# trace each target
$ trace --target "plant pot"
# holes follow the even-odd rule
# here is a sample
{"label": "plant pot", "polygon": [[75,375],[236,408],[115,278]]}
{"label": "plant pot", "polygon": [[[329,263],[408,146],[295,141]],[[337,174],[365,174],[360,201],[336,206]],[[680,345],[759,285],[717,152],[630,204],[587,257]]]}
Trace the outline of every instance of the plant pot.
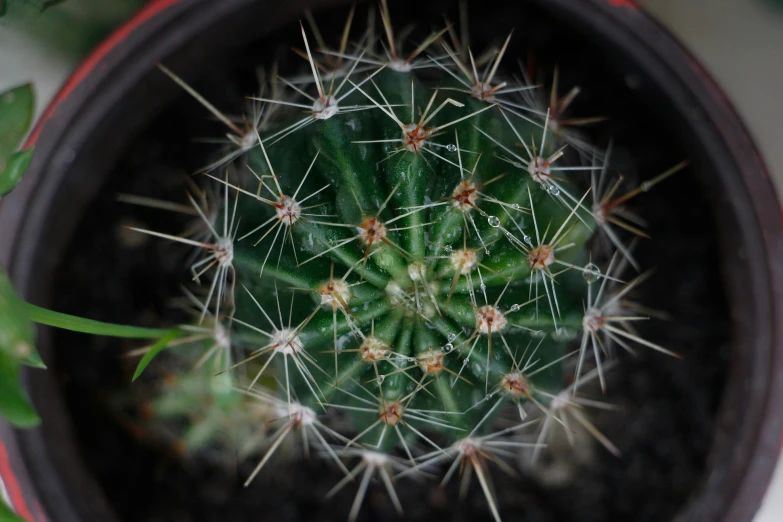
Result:
{"label": "plant pot", "polygon": [[[776,406],[783,397],[783,357],[780,327],[783,271],[777,262],[783,252],[780,212],[768,174],[745,129],[721,92],[685,49],[629,0],[532,0],[510,7],[494,1],[469,6],[484,11],[475,23],[478,42],[496,36],[497,21],[519,20],[517,50],[532,49],[544,70],[559,62],[563,84],[583,83],[584,95],[574,110],[588,116],[596,107],[612,121],[589,132],[601,142],[615,135],[619,148],[628,152],[625,167],[649,178],[683,157],[691,159],[692,169],[640,199],[640,212],[649,218],[657,242],[639,247],[651,266],[659,266],[660,287],[649,291],[650,303],[678,317],[655,334],[686,354],[685,361],[662,361],[653,355],[622,362],[627,370],[616,382],[632,412],[618,415],[611,434],[648,441],[629,444],[622,458],[598,457],[571,486],[545,487],[532,482],[512,500],[512,519],[569,520],[581,508],[580,520],[749,521],[757,509],[776,462],[783,425],[783,415]],[[294,40],[277,40],[310,4],[323,11],[341,1],[271,3],[251,0],[159,0],[151,3],[98,48],[62,89],[27,143],[37,148],[30,171],[20,187],[0,204],[0,254],[22,296],[36,304],[119,322],[172,320],[163,311],[166,297],[177,291],[166,252],[147,244],[128,261],[112,228],[120,217],[154,220],[153,214],[117,214],[115,192],[147,189],[173,194],[180,185],[158,181],[148,168],[161,167],[158,178],[177,179],[171,166],[191,167],[198,152],[188,139],[215,129],[199,122],[205,114],[154,66],[160,61],[225,104],[241,99],[247,67],[259,50],[272,57],[269,43]],[[39,349],[51,370],[27,372],[27,386],[44,422],[39,429],[18,433],[0,424],[0,474],[19,514],[38,521],[186,520],[342,519],[346,514],[317,500],[331,485],[290,470],[297,492],[272,483],[235,497],[202,500],[196,493],[190,507],[166,508],[167,495],[182,505],[188,497],[187,487],[162,491],[149,470],[111,470],[124,450],[146,463],[155,452],[134,453],[131,439],[110,427],[112,419],[95,417],[94,399],[83,396],[88,383],[103,384],[104,373],[115,371],[110,343],[39,328]],[[410,492],[411,517],[488,517],[486,513]],[[382,500],[370,509],[375,518],[386,518],[391,508]],[[96,367],[86,367],[78,352],[85,343]],[[224,79],[239,79],[240,89],[219,89]],[[684,430],[669,446],[654,438]],[[87,239],[85,231],[100,231],[106,235]],[[327,473],[316,464],[309,464],[311,473]],[[604,489],[591,492],[589,488],[603,479]]]}

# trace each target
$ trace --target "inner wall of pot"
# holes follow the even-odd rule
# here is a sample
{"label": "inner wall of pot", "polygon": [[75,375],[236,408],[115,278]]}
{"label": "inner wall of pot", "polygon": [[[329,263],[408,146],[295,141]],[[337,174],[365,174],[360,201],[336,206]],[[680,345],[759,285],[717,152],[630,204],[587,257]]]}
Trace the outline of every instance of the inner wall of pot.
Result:
{"label": "inner wall of pot", "polygon": [[[688,157],[693,166],[635,201],[635,208],[648,222],[653,240],[638,242],[637,257],[656,273],[639,294],[645,304],[669,316],[640,328],[646,337],[686,356],[678,361],[644,349],[635,358],[620,354],[620,369],[612,374],[607,400],[622,405],[624,412],[601,414],[595,422],[624,452],[619,459],[597,448],[585,461],[552,460],[553,468],[567,464],[567,480],[557,482],[525,473],[513,478],[496,473],[496,486],[505,520],[656,521],[671,519],[702,486],[708,452],[711,447],[730,354],[728,305],[722,290],[720,254],[710,197],[717,189],[704,183],[713,167],[710,157],[671,108],[642,71],[531,3],[507,6],[497,2],[470,3],[473,45],[501,42],[515,23],[509,56],[522,58],[549,89],[553,67],[559,66],[561,94],[577,84],[583,89],[572,107],[574,116],[607,116],[609,121],[584,130],[600,146],[614,139],[614,167],[629,179],[646,180]],[[33,380],[53,379],[49,388],[34,383],[35,400],[45,416],[58,422],[45,424],[43,451],[50,456],[65,453],[76,458],[39,482],[53,481],[72,498],[87,494],[73,518],[59,518],[57,507],[43,500],[53,520],[173,520],[344,520],[354,492],[349,488],[328,505],[320,500],[341,474],[318,460],[276,465],[273,473],[244,489],[240,486],[255,462],[236,462],[227,467],[178,456],[171,445],[147,442],[134,428],[132,419],[112,408],[111,397],[130,392],[128,361],[117,356],[129,346],[126,341],[93,338],[65,332],[49,332],[45,339],[58,349],[45,355],[51,371]],[[222,131],[192,99],[182,93],[130,136],[114,142],[110,155],[101,153],[110,130],[133,119],[133,111],[162,93],[175,93],[157,71],[151,71],[148,88],[132,90],[133,106],[120,105],[108,110],[84,141],[67,176],[93,178],[102,189],[84,208],[70,208],[69,186],[65,185],[51,211],[52,220],[81,214],[81,220],[61,260],[51,288],[51,305],[59,310],[109,321],[152,325],[169,324],[181,318],[167,306],[184,282],[182,251],[154,240],[139,241],[120,228],[125,225],[155,227],[172,216],[116,203],[117,193],[133,193],[184,201],[185,176],[208,158],[207,146],[193,142],[193,137],[221,135]],[[254,90],[253,66],[284,55],[283,67],[294,67],[290,46],[300,46],[297,25],[288,23],[273,34],[207,62],[193,60],[193,51],[175,52],[165,64],[184,75],[218,107],[236,111]],[[398,489],[409,519],[489,520],[483,496],[474,487],[464,506],[452,501],[458,492],[400,481]],[[201,38],[218,38],[270,15],[252,4]],[[395,516],[382,488],[373,488],[362,515],[367,520],[386,520]],[[340,28],[346,11],[323,13],[318,18],[321,28]],[[419,8],[413,3],[394,3],[392,16],[401,17]],[[65,407],[59,414],[46,406],[62,393]],[[62,445],[61,430],[73,432],[75,448]],[[89,504],[105,504],[114,515],[90,511]],[[85,470],[94,482],[71,480]],[[439,5],[426,8],[428,13],[441,13]],[[431,25],[440,25],[441,17],[433,15]]]}

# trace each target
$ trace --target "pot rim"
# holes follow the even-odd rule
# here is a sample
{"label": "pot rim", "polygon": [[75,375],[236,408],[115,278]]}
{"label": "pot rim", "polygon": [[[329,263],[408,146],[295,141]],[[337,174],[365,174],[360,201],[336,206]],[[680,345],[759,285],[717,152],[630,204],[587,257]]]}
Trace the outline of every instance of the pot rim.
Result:
{"label": "pot rim", "polygon": [[[607,41],[632,43],[631,52],[646,56],[648,67],[658,67],[661,76],[677,80],[678,95],[691,99],[702,112],[702,126],[716,132],[741,177],[737,182],[745,191],[734,198],[746,196],[743,209],[750,214],[746,223],[753,221],[763,256],[754,260],[760,270],[754,276],[767,293],[754,299],[766,313],[760,320],[766,331],[755,342],[757,354],[749,373],[731,372],[725,389],[738,391],[749,378],[760,388],[753,413],[740,415],[745,421],[723,440],[716,440],[706,469],[707,479],[694,498],[698,500],[719,499],[714,505],[705,507],[709,502],[693,502],[684,508],[677,520],[722,520],[726,522],[749,521],[760,505],[776,464],[783,440],[783,413],[776,405],[783,396],[783,266],[775,261],[783,257],[783,220],[770,175],[744,124],[720,87],[684,46],[632,0],[531,0],[540,5],[548,4],[574,17],[588,9],[593,16],[589,23],[594,31],[610,30],[602,34]],[[12,197],[5,198],[0,206],[0,220],[21,224],[0,234],[0,258],[24,295],[31,276],[21,264],[30,250],[19,246],[28,213],[27,202],[40,197],[35,189],[57,156],[60,138],[70,121],[91,95],[141,41],[147,31],[160,31],[186,15],[188,10],[215,5],[207,0],[153,0],[104,40],[72,74],[46,109],[23,148],[37,147],[29,172]],[[21,515],[38,520],[46,520],[25,462],[19,453],[19,434],[0,421],[0,483],[5,482],[14,507]],[[727,406],[725,397],[719,412],[719,425],[738,412]],[[251,0],[236,0],[230,3],[237,6],[248,4]],[[295,2],[297,9],[307,2]],[[719,467],[723,473],[713,473]]]}

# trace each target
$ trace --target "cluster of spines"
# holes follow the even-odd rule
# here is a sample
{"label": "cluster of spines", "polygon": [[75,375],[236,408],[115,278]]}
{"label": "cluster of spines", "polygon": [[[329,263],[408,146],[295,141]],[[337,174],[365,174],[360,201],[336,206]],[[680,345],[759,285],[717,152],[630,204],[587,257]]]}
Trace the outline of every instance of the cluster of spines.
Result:
{"label": "cluster of spines", "polygon": [[[302,37],[316,95],[307,94],[308,85],[273,76],[273,97],[252,97],[259,104],[244,130],[167,69],[163,69],[229,128],[230,151],[203,170],[223,188],[222,214],[208,215],[195,198],[189,200],[207,232],[199,239],[138,230],[204,249],[207,254],[191,266],[195,281],[214,269],[203,304],[199,302],[200,322],[213,317],[213,341],[196,365],[215,358],[220,376],[263,360],[235,390],[266,404],[276,419],[268,450],[246,482],[250,482],[289,435],[299,431],[347,474],[330,495],[355,478],[360,484],[349,518],[354,519],[373,475],[384,483],[397,510],[403,510],[392,485],[394,476],[411,475],[453,458],[442,483],[464,466],[463,491],[475,473],[495,519],[501,520],[487,467],[491,461],[507,472],[514,472],[503,460],[511,451],[530,447],[535,459],[553,422],[565,427],[570,415],[612,453],[619,451],[590,421],[582,408],[605,405],[578,396],[579,385],[597,378],[605,389],[602,362],[610,342],[629,351],[638,345],[673,354],[639,336],[630,324],[645,319],[626,298],[645,276],[624,284],[619,278],[623,262],[639,266],[615,227],[644,236],[639,221],[623,204],[680,169],[681,164],[635,190],[618,195],[622,179],[607,184],[610,148],[604,156],[593,152],[590,166],[560,166],[569,142],[582,153],[588,150],[581,138],[572,138],[565,126],[595,121],[562,119],[577,90],[559,100],[554,86],[548,109],[540,111],[523,102],[537,87],[498,79],[511,34],[500,48],[476,61],[463,36],[461,43],[450,26],[427,37],[411,54],[404,55],[392,29],[386,2],[380,3],[386,43],[385,53],[374,54],[374,35],[367,33],[356,48],[348,49],[352,10],[337,51],[326,49],[316,28],[322,60],[315,59],[303,26]],[[350,224],[322,211],[325,204],[318,197],[330,184],[307,191],[302,190],[322,151],[318,149],[292,192],[284,190],[267,151],[285,145],[286,138],[341,114],[377,110],[397,126],[398,137],[352,141],[354,145],[382,146],[387,153],[381,163],[409,155],[450,166],[459,172],[459,182],[440,200],[396,208],[393,219],[382,218],[404,181],[398,182],[370,212],[353,194],[363,218]],[[389,103],[375,81],[386,69],[407,75],[413,71],[442,72],[457,82],[441,88],[485,105],[439,125],[432,124],[436,115],[465,105],[450,97],[436,105],[438,90],[418,109],[412,82],[409,108]],[[455,125],[464,122],[491,110],[516,138],[511,144],[476,126],[476,131],[496,147],[495,157],[509,165],[512,173],[474,179],[483,153],[462,148]],[[237,287],[236,249],[238,242],[255,235],[254,246],[267,241],[256,278],[274,279],[274,296],[281,295],[277,282],[289,280],[290,304],[276,300],[277,310],[266,310],[247,286]],[[452,389],[460,381],[471,383],[462,374],[480,340],[488,341],[483,384],[470,383],[480,394],[472,407],[460,409],[452,399],[440,412],[411,406],[419,394],[435,396],[428,388],[432,383]],[[576,227],[591,233],[596,226],[618,249],[604,275],[593,262],[582,266],[564,260],[558,252],[584,244],[565,243]],[[538,223],[531,187],[525,180],[522,199],[503,200],[486,189],[505,175],[532,181],[566,214],[559,223]],[[503,240],[527,270],[529,298],[517,303],[500,302],[511,284],[519,281],[516,267],[504,273],[484,264],[491,246]],[[562,319],[555,277],[564,272],[579,272],[587,283],[584,309],[577,322]],[[308,336],[323,337],[310,323],[325,312],[331,316],[334,370],[331,374],[308,349]],[[417,354],[399,353],[383,333],[384,328],[424,337],[413,323],[435,330],[430,348]],[[545,336],[543,322],[551,327],[550,335],[567,338],[570,330],[583,330],[579,349],[541,361],[539,347]],[[533,378],[572,357],[578,360],[572,384],[555,392],[534,385]],[[351,438],[328,427],[329,409],[361,414],[376,419]],[[287,244],[299,272],[331,257],[328,279],[314,282],[279,273]],[[309,246],[318,252],[299,260],[294,228],[345,228],[339,240],[322,237]],[[218,174],[219,170],[255,152],[257,190]],[[269,218],[239,236],[238,202],[240,196],[271,209]],[[425,221],[427,215],[461,220],[461,249],[432,237],[438,225]],[[230,334],[233,324],[247,340],[259,339],[263,346],[244,358],[235,358]],[[531,444],[515,436],[537,421],[527,419],[526,401],[541,411],[539,440]],[[493,338],[512,363],[498,379],[490,378]],[[316,299],[314,309],[301,320],[292,321],[295,293],[308,293]],[[262,325],[235,317],[235,300],[248,299],[262,316]],[[491,432],[492,421],[509,402],[519,414],[509,427]],[[511,327],[533,334],[521,354],[503,337]],[[276,378],[279,394],[256,384],[273,362],[284,371]],[[564,177],[568,171],[588,172],[587,189],[580,197]],[[392,400],[383,395],[383,383],[396,375],[407,387]],[[513,117],[540,128],[538,144],[519,133]],[[305,110],[307,115],[282,126],[277,123],[285,106]],[[417,425],[454,434],[451,445],[443,447]],[[358,383],[352,375],[357,364],[370,365],[374,379]],[[356,364],[340,370],[339,355],[356,352]],[[487,297],[487,283],[501,284],[502,290],[494,301]],[[278,81],[309,103],[277,93]],[[395,438],[405,457],[390,455],[388,440]],[[454,418],[470,416],[472,410],[480,411],[467,429]],[[411,437],[432,450],[415,456]],[[335,255],[348,268],[341,277],[335,276]],[[465,361],[455,372],[446,362],[457,355]],[[364,255],[345,256],[348,245],[359,245]],[[359,457],[359,463],[349,471],[340,459]],[[347,335],[359,341],[355,348],[341,348]],[[424,239],[403,243],[395,238],[416,234]],[[309,392],[310,404],[297,400],[297,390]],[[467,330],[449,325],[448,320],[473,324]],[[195,327],[194,341],[208,334],[203,327]],[[490,226],[490,234],[482,234],[478,216]],[[589,359],[597,366],[592,372],[582,370]],[[446,144],[435,138],[452,135],[454,141]],[[455,294],[468,294],[468,300],[456,303]],[[499,216],[487,213],[486,205],[497,207]],[[517,313],[530,311],[525,320],[514,319]],[[386,314],[392,318],[385,324],[374,322]],[[360,95],[363,103],[344,104]],[[377,395],[367,389],[369,382],[379,390]],[[370,259],[383,271],[368,268]],[[229,190],[237,194],[231,204]]]}

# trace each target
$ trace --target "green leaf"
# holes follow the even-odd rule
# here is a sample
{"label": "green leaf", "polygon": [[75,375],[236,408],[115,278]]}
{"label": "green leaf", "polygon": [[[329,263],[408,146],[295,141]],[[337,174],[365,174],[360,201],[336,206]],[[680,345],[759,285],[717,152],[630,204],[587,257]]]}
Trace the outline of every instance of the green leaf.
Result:
{"label": "green leaf", "polygon": [[34,113],[34,96],[31,84],[26,84],[8,90],[0,94],[0,171],[4,170],[9,158],[17,149],[26,135],[31,124]]}
{"label": "green leaf", "polygon": [[14,290],[9,279],[4,271],[0,268],[0,415],[16,426],[21,427],[31,427],[39,424],[39,419],[22,388],[20,377],[21,366],[24,364],[40,368],[46,368],[34,347],[34,333],[33,326],[24,309],[23,303]]}
{"label": "green leaf", "polygon": [[18,363],[40,368],[46,367],[34,347],[34,329],[29,317],[24,308],[24,303],[17,295],[4,271],[0,268],[0,355]]}
{"label": "green leaf", "polygon": [[133,338],[158,338],[172,332],[172,329],[157,329],[115,324],[102,322],[48,310],[25,302],[23,306],[33,322],[76,332],[114,337]]}
{"label": "green leaf", "polygon": [[5,164],[5,168],[0,171],[0,197],[1,197],[13,190],[21,180],[29,165],[32,159],[33,153],[33,147],[29,149],[15,153],[10,156]]}
{"label": "green leaf", "polygon": [[184,331],[179,329],[172,329],[158,340],[155,344],[151,346],[148,352],[144,356],[139,363],[132,379],[133,382],[139,377],[154,358],[173,340],[183,335]]}
{"label": "green leaf", "polygon": [[21,363],[4,354],[0,354],[0,416],[5,417],[9,422],[18,427],[25,428],[36,426],[41,422],[22,387],[20,377]]}
{"label": "green leaf", "polygon": [[0,522],[26,522],[26,521],[14,513],[15,512],[0,499]]}
{"label": "green leaf", "polygon": [[18,184],[32,159],[33,152],[32,148],[24,151],[15,152],[28,132],[34,113],[34,96],[31,84],[26,84],[8,90],[0,94],[0,197],[8,193]]}
{"label": "green leaf", "polygon": [[[34,346],[34,332],[31,321],[46,325],[89,334],[131,338],[160,338],[140,363],[134,380],[138,377],[151,360],[170,342],[185,333],[179,329],[160,329],[144,328],[100,322],[51,311],[22,301],[16,294],[5,272],[0,268],[0,415],[18,427],[31,427],[37,425],[40,421],[21,385],[20,372],[23,364],[39,368],[46,368]],[[3,520],[0,511],[0,522]]]}

